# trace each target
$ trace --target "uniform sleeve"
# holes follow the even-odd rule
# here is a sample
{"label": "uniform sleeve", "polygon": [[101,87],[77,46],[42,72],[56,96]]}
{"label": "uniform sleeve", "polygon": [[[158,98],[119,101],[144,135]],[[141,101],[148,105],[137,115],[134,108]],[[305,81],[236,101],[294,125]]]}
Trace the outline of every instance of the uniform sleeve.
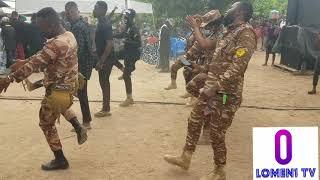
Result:
{"label": "uniform sleeve", "polygon": [[[216,76],[213,72],[209,72],[208,75],[208,79],[206,83],[205,88],[210,89],[214,89],[218,91],[222,89],[228,89],[228,85],[233,83],[238,80],[238,77],[244,76],[246,70],[249,62],[254,52],[256,45],[256,37],[253,31],[249,29],[244,29],[239,35],[239,39],[237,40],[235,48],[234,48],[231,53],[232,58],[232,62],[230,66],[227,68],[223,74],[217,77]],[[210,77],[214,77],[215,78],[210,78]]]}
{"label": "uniform sleeve", "polygon": [[16,82],[21,82],[35,72],[38,72],[44,70],[50,62],[50,61],[55,60],[58,56],[59,51],[54,41],[51,41],[46,44],[42,50],[41,50],[35,55],[26,60],[29,63],[27,63],[15,72],[12,74],[11,74],[13,78],[14,78]]}
{"label": "uniform sleeve", "polygon": [[194,61],[196,61],[202,53],[201,47],[200,46],[198,42],[199,41],[195,41],[191,48],[190,48],[186,54],[186,56],[187,60]]}

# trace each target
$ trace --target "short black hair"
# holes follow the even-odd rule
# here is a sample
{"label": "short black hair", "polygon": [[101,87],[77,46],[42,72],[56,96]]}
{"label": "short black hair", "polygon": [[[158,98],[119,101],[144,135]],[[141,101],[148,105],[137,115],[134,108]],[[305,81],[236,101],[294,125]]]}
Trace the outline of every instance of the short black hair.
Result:
{"label": "short black hair", "polygon": [[17,11],[13,11],[12,14],[13,15],[19,15]]}
{"label": "short black hair", "polygon": [[251,3],[246,1],[242,1],[241,3],[240,1],[239,8],[243,11],[244,15],[244,20],[245,22],[249,22],[253,15],[253,7]]}
{"label": "short black hair", "polygon": [[130,10],[130,16],[135,17],[136,15],[136,11],[133,9],[128,9],[129,12]]}
{"label": "short black hair", "polygon": [[61,20],[58,13],[52,8],[51,7],[47,7],[42,9],[38,12],[37,13],[37,18],[41,18],[48,19],[49,22],[53,24],[57,25],[61,24]]}
{"label": "short black hair", "polygon": [[31,17],[31,20],[36,20],[37,16],[37,13],[33,13]]}
{"label": "short black hair", "polygon": [[74,1],[70,1],[65,4],[66,9],[67,7],[70,8],[68,7],[73,7],[78,8],[78,6]]}
{"label": "short black hair", "polygon": [[108,10],[108,6],[106,2],[104,1],[97,1],[97,3],[96,4],[106,11]]}

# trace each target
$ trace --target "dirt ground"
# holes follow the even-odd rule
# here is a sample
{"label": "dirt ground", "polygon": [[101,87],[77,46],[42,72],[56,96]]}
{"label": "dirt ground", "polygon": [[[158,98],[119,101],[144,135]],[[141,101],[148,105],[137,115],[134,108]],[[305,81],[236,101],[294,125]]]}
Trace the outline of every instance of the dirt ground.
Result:
{"label": "dirt ground", "polygon": [[[171,105],[138,103],[128,108],[120,108],[118,101],[123,100],[125,96],[124,83],[116,79],[120,74],[119,70],[114,69],[111,80],[112,88],[112,117],[97,119],[93,119],[93,129],[89,133],[89,140],[82,146],[77,145],[75,135],[70,132],[71,126],[62,119],[58,129],[63,145],[65,154],[69,161],[71,168],[65,171],[47,172],[40,170],[40,164],[52,159],[52,154],[38,125],[38,110],[40,106],[40,101],[21,100],[8,100],[0,99],[0,179],[7,180],[33,179],[38,180],[44,179],[57,180],[174,180],[196,180],[203,175],[209,173],[213,168],[212,151],[211,146],[198,146],[190,170],[187,172],[166,164],[163,159],[163,155],[168,153],[179,154],[185,142],[186,128],[186,121],[191,109],[181,105]],[[229,180],[252,180],[252,127],[273,126],[319,126],[320,111],[281,111],[240,108],[227,135],[228,159],[227,171]],[[244,106],[283,107],[289,106],[302,107],[320,107],[320,95],[310,96],[305,94],[311,86],[312,76],[295,76],[271,67],[262,67],[264,54],[258,51],[252,60],[247,72],[244,93]],[[184,84],[181,72],[179,73],[178,80],[179,89],[167,92],[163,88],[169,84],[170,74],[158,74],[153,67],[140,61],[137,65],[137,69],[133,76],[134,82],[134,97],[136,101],[159,102],[170,102],[185,103],[178,96],[184,93]],[[32,93],[24,92],[21,84],[14,84],[2,98],[21,97],[37,98],[43,96],[43,88]],[[96,72],[95,71],[89,85],[90,100],[101,100],[101,94]],[[91,102],[92,114],[101,108],[101,103]],[[73,106],[81,120],[79,104],[77,101]],[[39,79],[39,75],[33,77],[30,79]]]}

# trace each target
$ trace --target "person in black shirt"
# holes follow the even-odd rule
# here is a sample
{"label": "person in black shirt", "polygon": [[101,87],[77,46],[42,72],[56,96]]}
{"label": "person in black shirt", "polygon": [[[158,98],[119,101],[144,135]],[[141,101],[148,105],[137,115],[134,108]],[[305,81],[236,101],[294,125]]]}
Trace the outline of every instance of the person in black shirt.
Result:
{"label": "person in black shirt", "polygon": [[33,14],[31,18],[31,24],[25,24],[24,34],[25,38],[26,50],[26,58],[28,58],[34,55],[43,48],[44,44],[45,44],[46,40],[45,38],[36,24],[36,14]]}
{"label": "person in black shirt", "polygon": [[160,58],[158,66],[156,67],[160,69],[159,73],[160,72],[169,72],[170,70],[169,53],[170,55],[170,35],[172,30],[172,26],[169,20],[168,19],[162,27],[161,26],[160,35],[160,46],[159,48]]}
{"label": "person in black shirt", "polygon": [[71,26],[71,31],[74,35],[77,41],[78,45],[78,63],[79,71],[85,78],[85,84],[82,89],[77,92],[80,103],[82,113],[83,121],[83,126],[87,128],[87,129],[91,129],[91,125],[90,123],[92,120],[89,104],[88,98],[87,87],[88,80],[90,79],[92,73],[92,69],[93,69],[95,65],[94,58],[92,55],[91,48],[90,28],[88,23],[83,20],[80,16],[77,4],[74,2],[69,2],[65,5],[66,19],[70,22]]}
{"label": "person in black shirt", "polygon": [[15,11],[13,11],[11,17],[11,24],[15,30],[16,32],[16,39],[17,47],[16,45],[17,51],[17,55],[16,53],[17,59],[25,59],[25,51],[24,53],[25,47],[25,43],[26,43],[25,39],[25,35],[24,31],[25,29],[26,23],[19,20],[19,14]]}
{"label": "person in black shirt", "polygon": [[140,59],[140,57],[141,37],[138,29],[134,23],[134,18],[136,14],[136,13],[133,9],[129,9],[125,11],[125,15],[124,18],[126,27],[125,27],[124,31],[114,36],[115,38],[124,39],[124,49],[120,51],[117,55],[118,60],[119,59],[124,59],[124,67],[120,63],[121,68],[119,68],[123,70],[123,76],[119,79],[123,79],[125,83],[127,97],[125,101],[120,104],[120,106],[125,107],[134,104],[133,98],[132,95],[132,85],[131,74],[135,69],[135,65],[136,61]]}
{"label": "person in black shirt", "polygon": [[5,17],[3,18],[2,19],[2,28],[1,35],[4,42],[5,51],[7,56],[7,68],[8,68],[12,65],[16,55],[16,32],[14,28],[10,25],[10,21],[9,18]]}
{"label": "person in black shirt", "polygon": [[113,36],[112,27],[110,23],[106,18],[106,14],[108,9],[107,3],[103,1],[98,1],[94,8],[93,14],[95,18],[98,18],[98,22],[95,36],[96,50],[98,57],[98,61],[96,65],[96,69],[99,73],[99,80],[102,91],[103,97],[103,106],[101,111],[95,114],[95,117],[103,117],[111,115],[110,110],[110,83],[109,78],[114,64],[116,59],[114,54],[113,45]]}

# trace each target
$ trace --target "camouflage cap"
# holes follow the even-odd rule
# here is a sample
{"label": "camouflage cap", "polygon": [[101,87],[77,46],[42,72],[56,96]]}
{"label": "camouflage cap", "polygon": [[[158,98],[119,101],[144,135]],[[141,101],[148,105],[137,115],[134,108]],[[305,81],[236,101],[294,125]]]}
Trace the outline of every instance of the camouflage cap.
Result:
{"label": "camouflage cap", "polygon": [[202,18],[203,21],[200,27],[202,27],[202,28],[208,25],[208,24],[217,20],[222,17],[221,16],[221,15],[219,10],[213,10],[205,14]]}

